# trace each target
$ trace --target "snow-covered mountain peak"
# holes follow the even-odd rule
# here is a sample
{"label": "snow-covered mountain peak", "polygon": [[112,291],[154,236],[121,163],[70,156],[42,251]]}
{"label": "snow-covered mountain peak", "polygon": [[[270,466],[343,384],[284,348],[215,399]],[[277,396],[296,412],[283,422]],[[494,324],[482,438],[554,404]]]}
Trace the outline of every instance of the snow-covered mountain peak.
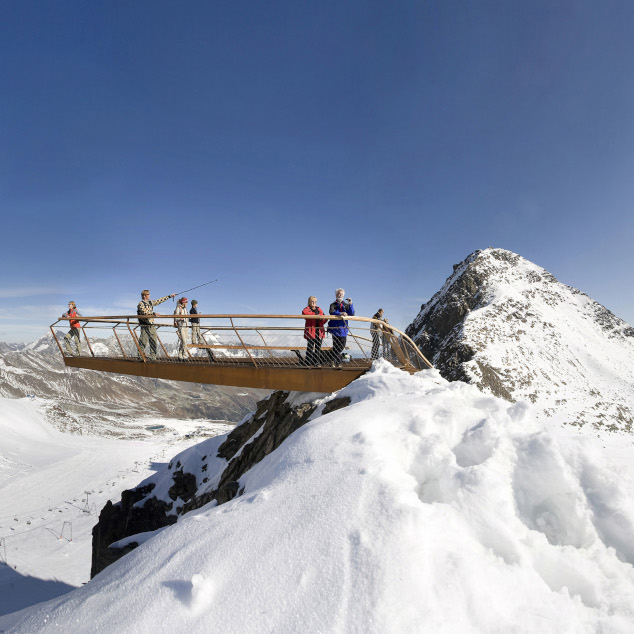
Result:
{"label": "snow-covered mountain peak", "polygon": [[[50,353],[59,354],[59,348],[51,332],[46,332],[45,334],[35,341],[24,345],[20,348],[21,351],[26,352],[31,351],[41,353]],[[66,333],[64,331],[58,330],[56,334],[59,340],[63,342],[63,338]]]}
{"label": "snow-covered mountain peak", "polygon": [[634,417],[634,365],[631,361],[634,350],[634,329],[581,291],[561,283],[549,272],[516,254],[502,249],[489,248],[474,252],[457,265],[441,289],[421,310],[407,331],[445,377],[475,383],[482,389],[512,401],[527,399],[536,404],[543,418],[554,416],[563,422],[583,425],[587,423],[630,431]]}

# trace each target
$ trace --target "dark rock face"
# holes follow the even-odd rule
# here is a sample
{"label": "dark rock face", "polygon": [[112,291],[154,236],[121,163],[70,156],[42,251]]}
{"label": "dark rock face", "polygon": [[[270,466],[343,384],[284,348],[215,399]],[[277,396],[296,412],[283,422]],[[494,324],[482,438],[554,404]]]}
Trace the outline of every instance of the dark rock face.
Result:
{"label": "dark rock face", "polygon": [[474,384],[483,391],[512,402],[524,400],[533,404],[537,416],[544,419],[556,417],[566,424],[632,432],[634,428],[634,369],[631,363],[634,353],[633,328],[579,290],[561,283],[549,272],[514,253],[501,249],[487,248],[473,253],[457,265],[441,289],[425,304],[406,331],[444,378]]}
{"label": "dark rock face", "polygon": [[[175,523],[179,517],[214,500],[222,504],[243,493],[239,483],[241,476],[277,448],[295,431],[307,422],[317,405],[313,403],[291,404],[288,392],[276,391],[268,399],[258,402],[256,411],[250,418],[232,431],[218,449],[218,457],[226,460],[227,464],[219,478],[217,485],[210,489],[206,488],[207,476],[207,463],[201,466],[199,475],[188,473],[178,462],[172,476],[173,484],[169,491],[169,498],[173,501],[182,500],[184,504],[173,509],[173,504],[149,496],[154,488],[153,484],[123,492],[121,502],[115,505],[108,503],[101,512],[98,523],[93,530],[93,561],[91,576],[96,574],[134,548],[137,544],[132,544],[120,549],[107,548],[114,542],[141,532],[150,531]],[[348,406],[351,400],[346,397],[333,400],[327,404],[324,413]],[[147,497],[143,506],[139,508],[133,505]]]}
{"label": "dark rock face", "polygon": [[[252,418],[229,434],[227,441],[220,446],[218,455],[227,459],[229,463],[222,475],[217,488],[194,498],[183,507],[183,513],[199,508],[212,500],[217,500],[218,504],[223,504],[242,492],[236,489],[237,482],[243,474],[282,444],[284,440],[305,423],[316,408],[314,403],[306,403],[294,408],[285,401],[290,393],[277,391],[267,400],[260,402],[256,411]],[[251,442],[247,441],[259,431],[259,435]]]}
{"label": "dark rock face", "polygon": [[[421,310],[414,322],[407,327],[406,334],[412,338],[425,355],[447,380],[457,380],[471,382],[470,378],[463,369],[463,364],[471,360],[476,354],[476,350],[464,340],[463,326],[466,316],[486,302],[486,292],[488,277],[485,271],[472,265],[482,251],[478,250],[461,263],[454,265],[452,274],[446,281],[442,289],[432,297],[430,301],[421,306]],[[495,380],[491,380],[492,393],[508,399],[508,393],[504,394]]]}
{"label": "dark rock face", "polygon": [[177,519],[175,515],[168,515],[172,505],[168,505],[162,501],[152,498],[144,505],[142,509],[134,508],[134,504],[148,495],[151,491],[154,485],[137,489],[123,491],[120,503],[113,505],[109,500],[101,512],[97,524],[93,529],[93,538],[91,578],[106,567],[137,546],[136,542],[120,549],[108,548],[109,545],[130,535],[153,530],[175,523]]}
{"label": "dark rock face", "polygon": [[[535,291],[529,292],[526,301],[507,299],[503,305],[492,305],[493,297],[502,277],[512,281],[514,270],[527,262],[517,254],[500,249],[477,250],[460,263],[454,265],[452,274],[446,281],[441,290],[422,306],[419,314],[406,331],[445,379],[474,383],[483,390],[511,402],[515,400],[513,393],[513,381],[509,380],[508,368],[494,366],[480,354],[490,344],[495,344],[498,333],[495,327],[495,319],[511,321],[517,324],[515,337],[519,340],[523,331],[520,325],[535,317],[530,310],[531,293],[535,297]],[[549,273],[542,269],[539,274],[534,271],[525,272],[523,282],[536,286],[541,285],[541,299],[556,305],[558,299],[542,292],[544,285],[553,284],[563,286]],[[471,313],[488,307],[492,316],[491,323],[481,323],[477,336],[465,333],[465,322]],[[575,289],[566,287],[571,293],[580,293]],[[474,374],[473,367],[478,368]]]}
{"label": "dark rock face", "polygon": [[175,501],[180,498],[186,501],[191,499],[197,490],[197,484],[196,477],[190,473],[185,473],[181,470],[174,472],[173,477],[174,485],[170,488],[168,493],[170,498]]}

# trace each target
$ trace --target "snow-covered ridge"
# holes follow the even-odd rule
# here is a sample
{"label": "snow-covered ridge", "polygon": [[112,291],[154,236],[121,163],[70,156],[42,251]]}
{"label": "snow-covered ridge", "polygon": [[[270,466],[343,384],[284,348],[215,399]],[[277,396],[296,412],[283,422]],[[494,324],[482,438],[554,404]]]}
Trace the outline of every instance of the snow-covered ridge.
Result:
{"label": "snow-covered ridge", "polygon": [[[226,420],[234,422],[240,420],[266,392],[258,390],[243,391],[239,388],[183,383],[66,368],[54,337],[49,333],[36,341],[22,346],[14,345],[0,349],[0,397],[17,398],[28,396],[37,396],[43,412],[49,421],[63,431],[98,436],[129,436],[126,420],[133,418],[163,416],[169,418]],[[110,345],[107,339],[94,346]],[[65,333],[60,331],[58,337],[61,342]]]}
{"label": "snow-covered ridge", "polygon": [[[372,371],[338,393],[351,399],[350,406],[324,415],[319,407],[311,420],[239,479],[243,494],[217,507],[214,503],[187,514],[111,566],[82,588],[21,614],[0,618],[0,626],[15,632],[92,631],[174,631],[186,624],[189,632],[208,632],[210,625],[222,632],[484,632],[630,631],[634,602],[634,549],[630,537],[634,529],[634,504],[628,492],[632,474],[618,478],[589,439],[570,440],[539,430],[530,404],[511,404],[460,382],[449,383],[432,370],[410,376],[379,361]],[[200,450],[181,453],[181,459],[200,463]]]}
{"label": "snow-covered ridge", "polygon": [[422,309],[407,330],[445,377],[472,382],[484,390],[512,401],[527,399],[536,404],[540,418],[556,416],[560,422],[631,431],[634,418],[634,329],[584,293],[561,283],[542,268],[509,251],[489,248],[472,254],[456,267],[442,288]]}

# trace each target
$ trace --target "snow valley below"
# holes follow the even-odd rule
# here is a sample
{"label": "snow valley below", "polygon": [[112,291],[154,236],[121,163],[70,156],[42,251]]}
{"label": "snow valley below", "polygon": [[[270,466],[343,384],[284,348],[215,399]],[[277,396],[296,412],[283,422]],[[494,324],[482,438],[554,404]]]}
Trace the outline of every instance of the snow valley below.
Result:
{"label": "snow valley below", "polygon": [[[606,433],[582,436],[574,427],[552,427],[537,420],[529,402],[510,403],[461,382],[448,382],[433,369],[411,376],[380,360],[370,372],[336,394],[317,402],[309,420],[239,479],[240,494],[221,505],[215,500],[178,518],[178,523],[137,539],[141,545],[101,572],[88,584],[58,598],[0,619],[0,628],[13,632],[170,632],[185,627],[192,632],[594,632],[631,632],[634,621],[634,506],[632,493],[634,455],[631,435]],[[151,459],[159,447],[124,445],[117,453],[104,443],[104,462],[113,461],[107,474],[95,448],[90,482],[68,474],[73,458],[91,446],[58,439],[52,452],[33,444],[33,457],[43,468],[37,487],[24,472],[24,507],[43,508],[54,487],[78,498],[86,488],[100,489],[127,460]],[[174,462],[190,470],[200,493],[216,486],[225,461],[206,459],[203,473],[201,455],[213,457],[227,437],[217,436],[171,457],[143,482],[161,499]],[[34,441],[45,441],[46,427],[26,421],[35,415],[22,400],[14,408],[16,439],[29,432]],[[72,544],[53,536],[49,558],[72,557]],[[263,428],[254,422],[255,432],[236,453],[257,442]],[[126,473],[120,484],[142,483],[143,475]],[[342,398],[344,406],[329,413],[328,403]],[[80,582],[68,571],[67,584]]]}
{"label": "snow valley below", "polygon": [[175,452],[200,440],[201,426],[205,425],[208,434],[222,433],[232,428],[225,424],[213,424],[206,421],[178,421],[164,418],[127,420],[128,433],[144,440],[128,440],[63,433],[54,428],[45,415],[49,402],[30,398],[13,399],[0,398],[0,509],[0,609],[0,613],[5,614],[64,593],[87,582],[90,578],[91,534],[100,510],[109,499],[118,500],[122,490],[136,485],[140,479],[153,472]]}

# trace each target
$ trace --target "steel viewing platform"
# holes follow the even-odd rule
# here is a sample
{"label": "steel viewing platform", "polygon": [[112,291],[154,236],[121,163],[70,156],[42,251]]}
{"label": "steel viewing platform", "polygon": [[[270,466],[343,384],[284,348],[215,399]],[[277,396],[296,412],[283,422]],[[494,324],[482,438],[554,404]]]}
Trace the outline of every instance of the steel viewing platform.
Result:
{"label": "steel viewing platform", "polygon": [[[153,325],[144,324],[141,316],[79,317],[80,347],[77,351],[77,337],[69,337],[55,328],[68,326],[69,318],[60,318],[50,327],[67,367],[71,367],[151,378],[240,387],[330,393],[343,387],[367,371],[375,358],[384,358],[396,367],[412,373],[432,366],[408,336],[382,321],[361,317],[347,317],[349,332],[341,364],[337,366],[333,357],[332,338],[327,331],[319,353],[307,359],[307,342],[304,338],[304,321],[312,319],[329,319],[330,328],[341,318],[332,316],[280,315],[199,315],[200,339],[192,342],[193,331],[189,315],[183,316],[187,323],[185,344],[180,339],[173,315],[157,315],[152,317]],[[151,330],[155,333],[153,350]]]}

